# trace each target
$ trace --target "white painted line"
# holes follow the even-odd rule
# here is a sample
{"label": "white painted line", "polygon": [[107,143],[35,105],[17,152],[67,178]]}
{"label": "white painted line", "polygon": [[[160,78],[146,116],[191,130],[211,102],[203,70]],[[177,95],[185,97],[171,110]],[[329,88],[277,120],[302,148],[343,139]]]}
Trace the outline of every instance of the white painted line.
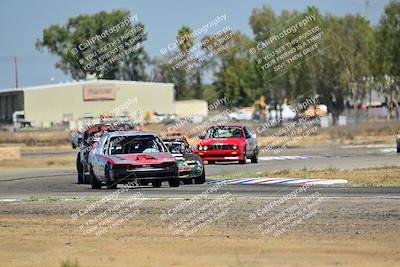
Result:
{"label": "white painted line", "polygon": [[397,152],[397,148],[384,148],[386,149],[381,149],[381,152],[384,153],[388,153]]}
{"label": "white painted line", "polygon": [[344,149],[349,148],[384,148],[393,147],[393,145],[383,144],[369,144],[367,145],[347,145],[339,147],[341,148],[346,148]]}
{"label": "white painted line", "polygon": [[335,179],[331,180],[327,180],[313,181],[309,182],[309,184],[316,185],[331,185],[340,184],[344,184],[348,183],[348,181],[343,179]]}
{"label": "white painted line", "polygon": [[0,202],[11,202],[20,201],[18,199],[0,199]]}

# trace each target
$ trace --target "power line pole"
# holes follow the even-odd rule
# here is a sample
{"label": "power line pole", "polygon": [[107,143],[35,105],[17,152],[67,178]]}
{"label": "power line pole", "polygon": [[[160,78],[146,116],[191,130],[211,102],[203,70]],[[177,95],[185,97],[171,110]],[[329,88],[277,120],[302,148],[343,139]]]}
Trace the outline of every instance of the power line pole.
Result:
{"label": "power line pole", "polygon": [[17,58],[15,55],[14,59],[15,69],[15,89],[18,89],[19,85],[18,74],[18,67]]}

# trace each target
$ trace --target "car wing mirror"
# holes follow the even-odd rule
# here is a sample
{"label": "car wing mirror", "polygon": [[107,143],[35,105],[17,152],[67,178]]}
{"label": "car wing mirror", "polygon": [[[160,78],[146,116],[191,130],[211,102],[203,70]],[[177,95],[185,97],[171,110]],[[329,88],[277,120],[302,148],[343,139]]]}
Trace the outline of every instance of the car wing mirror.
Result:
{"label": "car wing mirror", "polygon": [[199,139],[205,139],[205,134],[201,134],[197,137],[199,137]]}

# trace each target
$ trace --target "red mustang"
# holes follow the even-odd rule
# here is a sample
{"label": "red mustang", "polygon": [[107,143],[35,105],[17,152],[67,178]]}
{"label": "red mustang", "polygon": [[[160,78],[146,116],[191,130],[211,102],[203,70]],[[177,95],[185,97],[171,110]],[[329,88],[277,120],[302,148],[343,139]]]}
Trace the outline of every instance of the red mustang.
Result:
{"label": "red mustang", "polygon": [[247,126],[239,125],[234,125],[214,126],[209,128],[205,134],[198,137],[202,140],[194,152],[200,156],[203,160],[208,162],[208,164],[213,164],[217,161],[239,161],[240,164],[245,164],[248,157],[252,163],[258,163],[258,150],[256,136]]}
{"label": "red mustang", "polygon": [[175,159],[169,152],[161,140],[155,135],[151,133],[127,131],[129,132],[115,132],[103,134],[93,150],[89,153],[89,166],[90,180],[92,189],[100,189],[104,181],[108,189],[115,189],[119,183],[126,183],[130,181],[136,181],[142,185],[146,185],[151,182],[153,187],[160,187],[163,181],[167,181],[171,187],[178,187],[180,181],[178,175],[178,167]]}

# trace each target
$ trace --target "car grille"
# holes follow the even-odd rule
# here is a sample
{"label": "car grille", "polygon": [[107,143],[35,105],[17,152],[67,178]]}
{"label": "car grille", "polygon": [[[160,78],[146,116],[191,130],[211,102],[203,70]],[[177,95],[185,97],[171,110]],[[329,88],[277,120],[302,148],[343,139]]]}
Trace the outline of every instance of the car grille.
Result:
{"label": "car grille", "polygon": [[129,169],[133,170],[139,168],[153,168],[157,169],[158,168],[169,169],[175,165],[175,163],[173,162],[167,162],[169,163],[156,164],[152,164],[134,165],[130,165],[126,164],[122,165],[123,164],[115,165],[114,168],[117,169]]}
{"label": "car grille", "polygon": [[219,144],[215,145],[215,144],[211,146],[207,149],[212,150],[234,150],[233,145],[229,145]]}

